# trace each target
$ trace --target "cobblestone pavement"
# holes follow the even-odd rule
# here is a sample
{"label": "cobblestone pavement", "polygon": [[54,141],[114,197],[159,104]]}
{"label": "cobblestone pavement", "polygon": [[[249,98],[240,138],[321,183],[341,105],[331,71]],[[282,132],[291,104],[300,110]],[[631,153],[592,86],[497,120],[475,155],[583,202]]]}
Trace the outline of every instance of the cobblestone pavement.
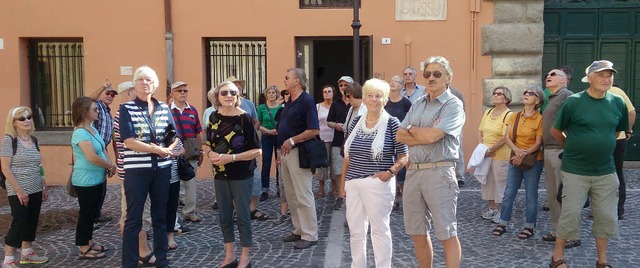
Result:
{"label": "cobblestone pavement", "polygon": [[[486,209],[486,203],[480,200],[479,184],[474,179],[467,179],[466,185],[462,187],[458,203],[458,225],[463,254],[462,267],[547,267],[554,244],[540,240],[550,229],[549,212],[539,211],[535,236],[527,240],[520,240],[516,236],[523,226],[523,193],[518,194],[511,223],[508,227],[508,232],[501,237],[490,235],[495,225],[480,218],[481,212]],[[121,238],[118,232],[117,219],[120,213],[119,185],[109,185],[104,211],[115,218],[94,232],[94,240],[111,249],[104,260],[88,261],[77,260],[78,250],[74,245],[75,229],[78,205],[75,199],[68,197],[63,187],[52,187],[50,200],[43,205],[35,247],[38,252],[47,255],[50,259],[49,263],[29,267],[119,267],[121,256]],[[251,256],[253,267],[350,267],[350,253],[348,229],[343,227],[344,210],[336,211],[332,210],[333,201],[329,198],[316,199],[319,229],[319,244],[309,249],[294,250],[291,243],[283,243],[281,239],[292,231],[290,223],[274,226],[268,221],[253,221],[254,245]],[[222,261],[224,254],[222,238],[217,221],[217,212],[212,209],[212,184],[210,180],[198,181],[198,211],[204,222],[186,224],[193,232],[176,236],[179,248],[168,254],[172,267],[214,267]],[[616,267],[640,267],[640,231],[638,207],[640,203],[640,170],[626,170],[628,192],[625,219],[620,222],[620,237],[609,241],[609,262]],[[413,243],[404,231],[401,211],[393,211],[391,222],[394,247],[393,262],[394,267],[417,267],[413,253]],[[566,250],[566,259],[572,267],[593,267],[596,257],[595,241],[590,233],[592,222],[588,217],[589,209],[584,209],[582,216],[582,236],[583,246]],[[259,208],[274,218],[279,210],[278,202],[273,192],[268,200],[259,204]],[[5,234],[11,219],[9,206],[5,202],[0,205],[0,233]],[[434,240],[434,267],[444,267],[443,251],[440,242]],[[368,250],[368,260],[370,268],[374,266],[373,252],[369,241]],[[540,183],[540,203],[545,198],[543,178]]]}

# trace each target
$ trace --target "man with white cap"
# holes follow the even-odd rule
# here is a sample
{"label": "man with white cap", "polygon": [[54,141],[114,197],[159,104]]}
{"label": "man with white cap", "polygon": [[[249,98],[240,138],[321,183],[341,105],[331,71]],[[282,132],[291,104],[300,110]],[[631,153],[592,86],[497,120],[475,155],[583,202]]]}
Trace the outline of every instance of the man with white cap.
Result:
{"label": "man with white cap", "polygon": [[[203,156],[201,152],[202,142],[200,135],[202,131],[198,112],[194,107],[187,103],[188,91],[187,83],[179,81],[175,81],[171,86],[171,96],[173,100],[170,107],[176,127],[176,131],[185,147],[185,156],[195,170],[202,164]],[[184,194],[183,218],[185,221],[198,222],[202,221],[196,212],[196,179],[187,181],[181,181],[181,190]]]}
{"label": "man with white cap", "polygon": [[619,184],[613,160],[613,155],[618,132],[630,131],[629,127],[627,107],[622,98],[609,92],[616,72],[611,61],[601,60],[592,63],[586,70],[587,76],[582,79],[590,84],[589,89],[572,95],[566,99],[557,114],[551,134],[564,148],[561,170],[561,180],[563,184],[562,207],[557,227],[557,237],[554,250],[549,267],[565,267],[564,250],[567,240],[580,240],[580,218],[581,210],[587,198],[591,198],[593,221],[593,232],[596,242],[597,254],[596,267],[612,267],[607,261],[607,253],[608,239],[619,234],[617,214],[618,190]]}
{"label": "man with white cap", "polygon": [[331,154],[330,173],[335,175],[332,181],[332,191],[335,198],[334,209],[338,210],[342,208],[343,200],[338,195],[339,186],[337,183],[339,180],[342,173],[342,166],[343,158],[341,155],[341,149],[344,139],[344,124],[349,108],[349,101],[345,94],[345,90],[347,86],[354,83],[354,80],[349,76],[343,76],[339,78],[338,83],[339,92],[336,92],[336,100],[332,103],[327,116],[327,126],[334,129],[333,139],[331,145]]}

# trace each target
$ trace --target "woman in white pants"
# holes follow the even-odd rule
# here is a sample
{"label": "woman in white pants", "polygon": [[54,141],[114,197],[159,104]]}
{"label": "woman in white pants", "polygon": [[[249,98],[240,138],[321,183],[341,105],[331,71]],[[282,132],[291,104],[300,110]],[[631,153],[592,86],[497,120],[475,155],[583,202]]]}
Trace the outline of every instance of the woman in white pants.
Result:
{"label": "woman in white pants", "polygon": [[366,236],[369,223],[371,227],[371,236],[375,258],[376,267],[391,267],[392,251],[392,243],[390,227],[390,214],[392,209],[396,188],[395,175],[407,162],[407,146],[396,141],[395,134],[399,125],[398,119],[389,115],[384,109],[390,90],[389,84],[379,79],[370,79],[363,85],[363,101],[367,109],[367,113],[354,119],[348,128],[344,151],[345,153],[340,184],[340,195],[346,199],[346,216],[349,227],[352,259],[352,267],[367,267],[366,258]]}

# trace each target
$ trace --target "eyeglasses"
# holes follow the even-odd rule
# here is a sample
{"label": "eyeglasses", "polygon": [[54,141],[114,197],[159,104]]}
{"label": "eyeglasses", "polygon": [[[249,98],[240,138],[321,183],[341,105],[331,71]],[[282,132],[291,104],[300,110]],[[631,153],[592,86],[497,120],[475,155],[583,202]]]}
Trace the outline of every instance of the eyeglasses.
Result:
{"label": "eyeglasses", "polygon": [[493,92],[492,95],[495,96],[504,96],[504,93],[500,92]]}
{"label": "eyeglasses", "polygon": [[32,116],[30,115],[26,116],[27,117],[23,116],[20,117],[15,119],[16,120],[23,122],[27,120],[32,120]]}
{"label": "eyeglasses", "polygon": [[110,92],[106,92],[105,95],[109,96],[114,97],[118,94],[117,93],[113,91],[108,91]]}
{"label": "eyeglasses", "polygon": [[426,71],[423,73],[423,77],[426,79],[429,79],[433,73],[434,78],[441,78],[443,74],[442,72],[438,71],[430,72],[432,71]]}
{"label": "eyeglasses", "polygon": [[173,91],[175,92],[184,93],[188,93],[189,90],[187,89],[177,89]]}
{"label": "eyeglasses", "polygon": [[223,90],[225,91],[221,91],[220,94],[222,96],[226,96],[230,94],[232,96],[236,96],[238,93],[238,91],[232,90]]}
{"label": "eyeglasses", "polygon": [[526,95],[540,97],[533,91],[525,91],[523,94],[525,97]]}
{"label": "eyeglasses", "polygon": [[332,93],[332,91],[330,90],[323,90],[323,93]]}
{"label": "eyeglasses", "polygon": [[346,83],[343,83],[339,84],[339,86],[340,88],[345,87],[346,87],[350,84]]}
{"label": "eyeglasses", "polygon": [[347,98],[351,98],[353,96],[349,94],[345,94],[346,99]]}

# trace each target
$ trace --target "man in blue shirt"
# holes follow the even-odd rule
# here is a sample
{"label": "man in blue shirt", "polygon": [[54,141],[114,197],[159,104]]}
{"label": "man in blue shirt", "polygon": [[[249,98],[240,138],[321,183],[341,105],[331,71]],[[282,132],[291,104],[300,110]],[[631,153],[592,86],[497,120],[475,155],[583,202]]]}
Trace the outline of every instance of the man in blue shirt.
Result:
{"label": "man in blue shirt", "polygon": [[418,99],[425,94],[425,87],[421,85],[417,84],[416,80],[417,70],[410,66],[406,66],[403,72],[403,77],[404,83],[403,87],[401,91],[402,95],[408,98],[413,103]]}
{"label": "man in blue shirt", "polygon": [[281,112],[278,127],[278,145],[280,152],[281,173],[289,206],[291,213],[292,223],[294,227],[293,233],[284,238],[284,242],[295,242],[294,249],[302,249],[317,245],[318,235],[318,229],[315,202],[312,189],[312,174],[310,169],[299,168],[299,151],[297,146],[319,134],[319,123],[314,98],[305,91],[307,82],[306,75],[301,68],[292,68],[287,71],[284,82],[286,90],[290,93],[290,99]]}

